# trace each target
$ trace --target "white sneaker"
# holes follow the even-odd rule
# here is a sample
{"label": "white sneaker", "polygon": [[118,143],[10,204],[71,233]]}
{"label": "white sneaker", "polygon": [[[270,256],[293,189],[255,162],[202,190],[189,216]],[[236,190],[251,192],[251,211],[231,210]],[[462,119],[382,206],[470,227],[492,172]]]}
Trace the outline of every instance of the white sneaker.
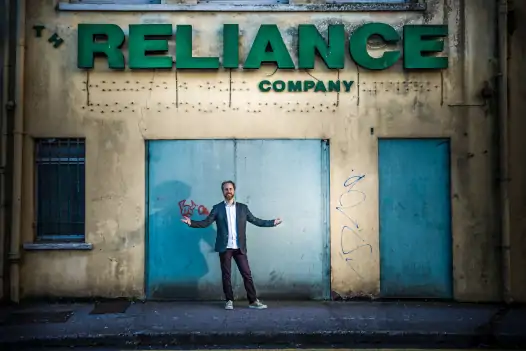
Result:
{"label": "white sneaker", "polygon": [[226,302],[225,306],[225,310],[232,310],[234,309],[233,305],[233,301],[230,301],[230,300]]}
{"label": "white sneaker", "polygon": [[250,304],[249,303],[249,308],[256,309],[266,309],[267,307],[267,305],[263,304],[258,300],[257,299],[254,303]]}

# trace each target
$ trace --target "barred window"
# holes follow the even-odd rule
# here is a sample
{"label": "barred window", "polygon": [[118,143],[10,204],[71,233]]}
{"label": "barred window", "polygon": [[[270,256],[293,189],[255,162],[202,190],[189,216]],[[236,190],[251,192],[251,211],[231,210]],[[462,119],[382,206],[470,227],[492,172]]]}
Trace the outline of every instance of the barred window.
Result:
{"label": "barred window", "polygon": [[37,241],[58,241],[63,242],[84,241],[85,234],[85,139],[73,138],[54,139],[36,139],[35,186],[36,202],[36,231]]}

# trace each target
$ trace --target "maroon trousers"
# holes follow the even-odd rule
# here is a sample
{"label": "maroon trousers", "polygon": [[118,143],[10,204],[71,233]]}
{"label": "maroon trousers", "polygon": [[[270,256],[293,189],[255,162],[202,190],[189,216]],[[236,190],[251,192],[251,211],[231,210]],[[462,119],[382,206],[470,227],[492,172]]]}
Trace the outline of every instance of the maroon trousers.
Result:
{"label": "maroon trousers", "polygon": [[256,290],[253,281],[248,261],[246,254],[244,254],[238,249],[228,249],[224,252],[219,254],[221,267],[223,289],[226,300],[234,301],[234,296],[231,281],[231,263],[233,257],[243,279],[244,285],[249,303],[254,303],[257,299]]}

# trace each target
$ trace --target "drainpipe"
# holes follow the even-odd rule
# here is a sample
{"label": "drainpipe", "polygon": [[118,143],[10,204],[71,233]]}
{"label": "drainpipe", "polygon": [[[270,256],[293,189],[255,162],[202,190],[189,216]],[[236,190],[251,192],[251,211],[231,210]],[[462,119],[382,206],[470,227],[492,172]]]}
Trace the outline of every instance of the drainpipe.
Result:
{"label": "drainpipe", "polygon": [[500,181],[501,233],[502,281],[503,297],[504,302],[508,303],[512,303],[511,290],[511,282],[510,271],[511,267],[510,246],[510,217],[509,184],[510,180],[509,163],[509,146],[508,103],[508,0],[498,0],[498,19],[497,23],[498,57],[498,111],[500,172],[499,177]]}
{"label": "drainpipe", "polygon": [[5,209],[6,199],[5,194],[6,190],[5,181],[5,149],[6,151],[5,124],[6,116],[5,103],[7,100],[7,56],[7,44],[8,40],[7,29],[7,14],[8,12],[6,0],[0,0],[0,247],[2,251],[0,254],[0,270],[2,290],[0,292],[3,301],[9,295],[6,290],[7,282],[6,266],[7,260],[6,254],[8,251],[6,244],[6,238]]}
{"label": "drainpipe", "polygon": [[25,24],[26,0],[17,0],[16,7],[11,13],[15,16],[16,26],[16,50],[13,54],[16,62],[13,69],[15,69],[14,100],[7,102],[14,108],[13,125],[13,146],[12,215],[9,252],[8,257],[10,269],[10,297],[11,301],[18,303],[20,298],[20,291],[19,287],[20,275],[21,209],[22,181],[22,157],[24,126],[24,68],[25,46]]}
{"label": "drainpipe", "polygon": [[9,5],[6,0],[0,0],[0,37],[0,89],[1,93],[0,100],[0,241],[0,247],[2,248],[1,257],[1,268],[0,273],[2,276],[2,290],[0,293],[2,296],[2,300],[7,299],[9,295],[8,286],[7,256],[8,250],[7,242],[6,208],[7,200],[6,191],[7,191],[5,174],[6,166],[6,160],[7,134],[6,136],[7,118],[6,103],[8,99],[8,45],[9,41],[8,30],[8,11]]}

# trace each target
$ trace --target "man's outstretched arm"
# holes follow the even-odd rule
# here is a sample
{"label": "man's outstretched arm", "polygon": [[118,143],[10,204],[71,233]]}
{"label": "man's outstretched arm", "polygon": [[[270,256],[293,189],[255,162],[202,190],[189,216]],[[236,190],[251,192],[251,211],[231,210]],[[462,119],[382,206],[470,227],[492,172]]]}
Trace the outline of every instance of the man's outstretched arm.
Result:
{"label": "man's outstretched arm", "polygon": [[215,221],[217,213],[216,207],[214,206],[209,214],[205,219],[200,221],[190,220],[190,218],[186,217],[181,220],[185,223],[190,227],[195,228],[205,228],[209,226]]}
{"label": "man's outstretched arm", "polygon": [[256,217],[251,213],[247,205],[247,220],[254,225],[258,226],[259,227],[272,227],[276,226],[281,223],[281,219],[277,218],[277,219],[268,220],[264,220]]}

